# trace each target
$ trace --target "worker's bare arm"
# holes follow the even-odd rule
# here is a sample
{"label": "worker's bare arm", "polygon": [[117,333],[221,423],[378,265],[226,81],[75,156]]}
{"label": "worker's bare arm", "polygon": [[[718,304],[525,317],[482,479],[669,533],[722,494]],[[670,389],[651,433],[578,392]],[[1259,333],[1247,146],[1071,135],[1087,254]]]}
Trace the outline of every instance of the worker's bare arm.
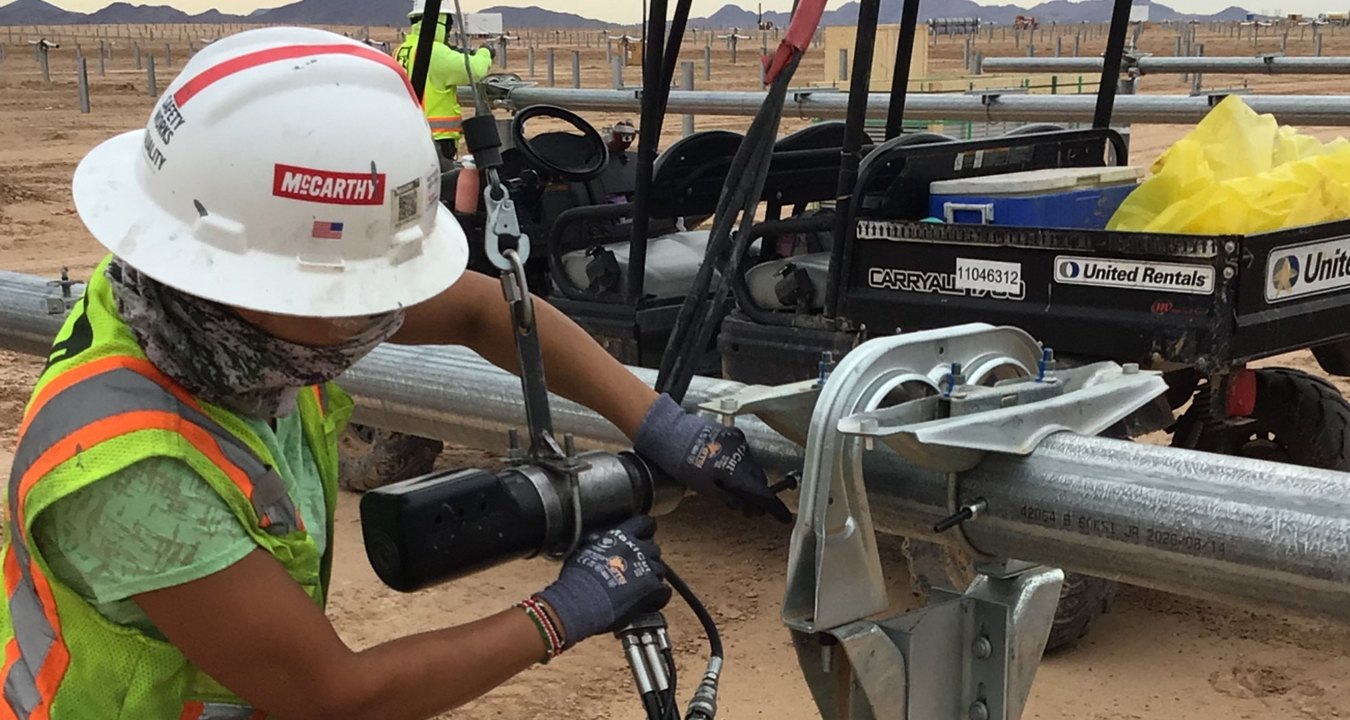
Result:
{"label": "worker's bare arm", "polygon": [[[656,393],[604,350],[589,334],[561,312],[536,297],[534,303],[541,347],[549,389],[569,399],[590,407],[605,417],[631,438],[656,398]],[[498,280],[470,271],[439,296],[409,309],[404,326],[390,341],[410,345],[463,345],[472,349],[494,364],[515,373],[519,371],[512,320]]]}
{"label": "worker's bare arm", "polygon": [[227,688],[281,720],[330,720],[359,719],[410,720],[428,718],[472,700],[537,662],[547,650],[533,622],[521,610],[511,609],[465,625],[400,638],[359,652],[351,650],[338,636],[327,618],[273,557],[260,549],[221,572],[181,585],[140,595],[133,598],[166,637],[192,661]]}

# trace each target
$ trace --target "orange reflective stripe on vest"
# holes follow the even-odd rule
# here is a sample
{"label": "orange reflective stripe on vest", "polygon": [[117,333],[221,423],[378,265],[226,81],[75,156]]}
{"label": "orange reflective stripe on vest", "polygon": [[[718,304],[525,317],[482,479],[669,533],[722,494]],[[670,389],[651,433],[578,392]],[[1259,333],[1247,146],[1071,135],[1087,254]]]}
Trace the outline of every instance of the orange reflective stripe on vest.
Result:
{"label": "orange reflective stripe on vest", "polygon": [[443,132],[457,133],[461,132],[462,116],[437,116],[427,118],[433,133],[445,133]]}
{"label": "orange reflective stripe on vest", "polygon": [[[35,485],[46,475],[87,448],[120,436],[144,430],[164,430],[176,433],[219,468],[250,501],[268,533],[284,534],[304,528],[283,480],[215,421],[179,386],[143,359],[113,356],[79,367],[52,380],[33,401],[12,466],[7,503],[11,531],[2,569],[15,635],[6,645],[4,667],[0,671],[7,708],[19,720],[44,720],[69,662],[51,587],[28,550],[27,498]],[[199,714],[202,719],[237,716]],[[65,393],[76,386],[88,392]]]}

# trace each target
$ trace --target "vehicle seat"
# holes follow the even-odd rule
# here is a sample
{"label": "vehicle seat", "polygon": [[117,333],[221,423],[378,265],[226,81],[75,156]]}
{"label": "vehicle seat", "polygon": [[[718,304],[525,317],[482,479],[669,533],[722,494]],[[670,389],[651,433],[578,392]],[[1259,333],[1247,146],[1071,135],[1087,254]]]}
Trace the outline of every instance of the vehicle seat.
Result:
{"label": "vehicle seat", "polygon": [[745,279],[754,303],[764,310],[805,310],[813,312],[823,310],[829,271],[830,252],[824,251],[778,259],[758,264],[746,273]]}
{"label": "vehicle seat", "polygon": [[[643,290],[645,294],[664,299],[677,297],[687,294],[704,259],[710,234],[705,229],[672,233],[648,240]],[[563,266],[569,280],[576,286],[594,291],[610,291],[626,295],[630,246],[629,242],[615,242],[563,254]]]}

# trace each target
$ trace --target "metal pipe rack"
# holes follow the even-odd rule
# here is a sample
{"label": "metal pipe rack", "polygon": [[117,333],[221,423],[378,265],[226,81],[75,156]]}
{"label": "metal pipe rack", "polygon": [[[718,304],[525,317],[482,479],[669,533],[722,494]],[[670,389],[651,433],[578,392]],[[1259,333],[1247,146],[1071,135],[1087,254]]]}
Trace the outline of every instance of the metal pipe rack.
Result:
{"label": "metal pipe rack", "polygon": [[[906,98],[905,117],[911,119],[958,121],[1015,122],[1046,121],[1092,123],[1096,106],[1096,96],[1006,94],[992,91],[970,95],[910,93]],[[1117,124],[1188,124],[1200,121],[1223,96],[1123,95],[1116,98],[1111,121]],[[1307,126],[1350,126],[1350,96],[1246,95],[1243,101],[1258,113],[1271,113],[1283,124]],[[496,101],[501,106],[518,109],[537,104],[554,104],[576,111],[629,112],[639,109],[638,94],[628,91],[519,87],[508,91]],[[766,96],[758,92],[672,91],[667,107],[669,113],[744,116],[754,115]],[[846,114],[849,94],[830,90],[801,89],[789,93],[786,112],[809,118],[842,119]],[[870,93],[865,117],[884,121],[890,111],[888,94]]]}
{"label": "metal pipe rack", "polygon": [[[975,467],[956,474],[956,491],[963,497],[984,497],[989,507],[979,519],[965,523],[960,536],[981,552],[1038,562],[1185,595],[1350,622],[1350,474],[1060,432],[1047,437],[1028,455],[992,453]],[[518,379],[463,348],[384,345],[356,365],[340,382],[356,398],[359,422],[476,447],[504,449],[507,429],[523,425],[524,411]],[[952,474],[919,467],[880,445],[862,458],[869,505],[878,532],[947,541],[955,538],[933,533],[933,522],[949,514]],[[0,348],[45,355],[41,338],[54,338],[63,319],[50,302],[61,302],[60,290],[41,278],[0,271]],[[583,444],[614,449],[628,445],[622,433],[595,413],[574,403],[552,398],[554,430],[575,434]],[[738,419],[763,465],[778,474],[803,468],[803,449],[756,418]],[[740,383],[695,377],[684,403],[690,408],[747,390]],[[633,369],[647,383],[654,381],[654,371]]]}

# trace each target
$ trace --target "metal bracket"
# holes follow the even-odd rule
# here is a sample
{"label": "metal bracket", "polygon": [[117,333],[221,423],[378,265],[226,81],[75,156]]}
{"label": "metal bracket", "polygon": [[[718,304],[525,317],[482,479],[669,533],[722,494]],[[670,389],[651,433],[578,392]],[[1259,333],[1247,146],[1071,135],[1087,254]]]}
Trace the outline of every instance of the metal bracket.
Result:
{"label": "metal bracket", "polygon": [[799,660],[818,708],[824,720],[875,720],[880,717],[907,720],[1018,720],[1022,714],[1052,625],[1064,574],[1056,569],[1029,567],[1003,577],[980,575],[965,593],[910,612],[878,620],[862,620],[816,635],[794,632]]}
{"label": "metal bracket", "polygon": [[878,439],[913,463],[940,471],[959,472],[976,466],[986,451],[1022,455],[1030,454],[1046,436],[1063,430],[1096,436],[1167,390],[1160,373],[1142,372],[1135,366],[1122,367],[1112,362],[1100,362],[1035,378],[992,385],[966,385],[956,387],[949,397],[932,396],[840,419],[837,430],[845,434]]}
{"label": "metal bracket", "polygon": [[[828,634],[843,642],[853,666],[865,655],[877,656],[875,633],[842,629],[887,611],[889,605],[862,473],[862,450],[880,439],[912,462],[947,471],[954,499],[960,470],[972,467],[986,451],[1027,453],[1047,435],[1064,429],[1097,433],[1166,389],[1159,375],[1102,363],[1057,373],[1051,367],[1052,355],[1021,329],[976,323],[949,328],[880,338],[863,343],[844,357],[822,385],[812,380],[776,388],[750,387],[731,397],[704,404],[702,408],[725,418],[751,412],[790,438],[802,439],[801,423],[810,408],[803,481],[790,551],[787,586],[782,612],[783,621],[802,638]],[[1024,567],[999,567],[1000,600],[1025,592],[1037,597],[1036,608],[1048,607],[1043,626],[1047,633],[1057,598],[1060,576],[1018,591],[1008,578],[1033,577]],[[984,694],[967,692],[961,697],[982,704],[981,717],[1007,719],[1021,689],[983,681]],[[933,663],[916,663],[909,658],[909,705],[915,718],[957,717],[928,712],[929,705],[916,704],[916,690],[935,678],[915,679]],[[945,629],[931,637],[950,637],[951,619],[935,605],[899,629],[913,636],[922,621]],[[987,581],[973,585],[961,602],[977,602]],[[886,690],[861,683],[867,697],[882,697]],[[990,638],[1008,628],[989,621]],[[1035,648],[1037,659],[1046,637],[1042,632]],[[948,542],[963,543],[962,533],[952,533]],[[870,646],[851,652],[849,644]],[[1017,608],[1020,599],[1003,605]]]}

